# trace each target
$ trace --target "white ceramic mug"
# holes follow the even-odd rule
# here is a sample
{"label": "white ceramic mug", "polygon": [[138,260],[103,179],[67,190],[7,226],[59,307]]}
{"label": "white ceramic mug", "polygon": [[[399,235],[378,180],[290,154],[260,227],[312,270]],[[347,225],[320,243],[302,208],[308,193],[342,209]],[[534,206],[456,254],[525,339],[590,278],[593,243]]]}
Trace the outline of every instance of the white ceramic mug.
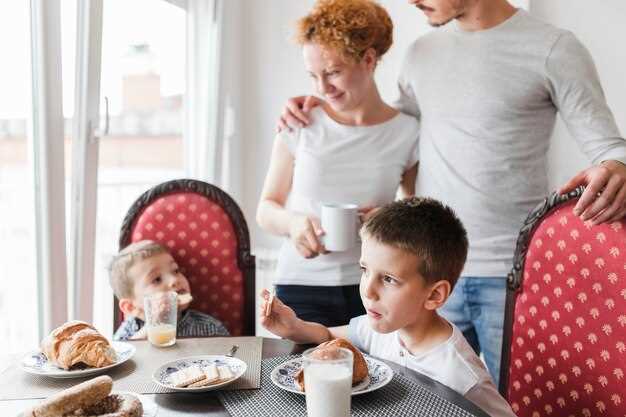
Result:
{"label": "white ceramic mug", "polygon": [[354,204],[323,203],[321,209],[321,226],[325,233],[322,237],[322,242],[327,250],[332,252],[337,251],[345,251],[354,247],[357,241],[358,225],[358,206]]}

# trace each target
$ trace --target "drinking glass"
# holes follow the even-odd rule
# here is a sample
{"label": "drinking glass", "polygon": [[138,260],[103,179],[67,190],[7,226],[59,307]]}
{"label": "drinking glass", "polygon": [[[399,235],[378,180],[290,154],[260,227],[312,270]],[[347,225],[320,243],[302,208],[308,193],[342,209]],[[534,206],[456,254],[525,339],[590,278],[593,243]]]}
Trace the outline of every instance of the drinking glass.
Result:
{"label": "drinking glass", "polygon": [[170,292],[160,293],[149,295],[144,298],[144,309],[146,322],[145,323],[148,339],[152,345],[159,347],[173,346],[176,342],[177,316],[177,293],[172,291]]}
{"label": "drinking glass", "polygon": [[349,349],[333,347],[327,348],[315,348],[309,349],[303,353],[303,363],[307,413],[308,417],[349,417],[352,387],[353,363],[353,354]]}

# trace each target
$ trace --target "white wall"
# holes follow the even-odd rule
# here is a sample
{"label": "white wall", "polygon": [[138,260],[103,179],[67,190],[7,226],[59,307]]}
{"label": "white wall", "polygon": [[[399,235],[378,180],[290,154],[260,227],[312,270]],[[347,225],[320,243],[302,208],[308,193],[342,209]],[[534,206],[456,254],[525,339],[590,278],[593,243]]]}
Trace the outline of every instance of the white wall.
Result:
{"label": "white wall", "polygon": [[[242,197],[238,199],[244,211],[252,233],[253,245],[274,246],[278,240],[259,230],[254,219],[256,206],[270,155],[276,121],[287,97],[313,92],[303,67],[299,47],[291,41],[294,21],[308,11],[314,0],[274,0],[262,1],[242,0],[242,35],[243,53],[241,73],[243,90],[241,116],[241,126],[243,156],[241,169]],[[626,50],[621,43],[626,37],[626,27],[622,24],[626,17],[626,3],[622,0],[605,0],[597,4],[576,0],[546,1],[534,0],[529,2],[531,14],[558,26],[572,30],[590,50],[595,60],[609,102],[622,132],[626,132],[626,83],[622,74],[626,74]],[[395,25],[395,44],[378,69],[377,80],[384,98],[389,100],[393,95],[396,78],[404,50],[413,39],[431,30],[421,12],[399,0],[384,0],[379,2],[389,10]],[[588,164],[559,122],[555,130],[550,157],[551,186],[555,187]],[[520,0],[512,2],[518,6],[526,6],[529,1]]]}

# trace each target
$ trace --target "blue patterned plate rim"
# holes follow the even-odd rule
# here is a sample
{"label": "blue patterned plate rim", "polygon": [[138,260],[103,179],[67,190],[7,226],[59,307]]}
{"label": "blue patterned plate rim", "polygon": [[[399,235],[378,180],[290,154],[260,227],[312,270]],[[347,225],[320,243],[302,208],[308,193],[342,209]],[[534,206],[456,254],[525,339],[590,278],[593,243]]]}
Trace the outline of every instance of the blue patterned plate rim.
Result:
{"label": "blue patterned plate rim", "polygon": [[[153,381],[160,386],[170,390],[182,392],[204,392],[214,390],[230,384],[243,376],[247,369],[247,364],[239,358],[231,357],[223,355],[197,355],[193,356],[180,358],[168,362],[158,367],[152,375]],[[192,365],[198,365],[202,367],[210,363],[215,363],[218,365],[227,365],[233,373],[234,377],[224,382],[203,387],[187,388],[180,388],[172,386],[168,383],[169,375],[174,372]]]}
{"label": "blue patterned plate rim", "polygon": [[110,344],[115,351],[117,356],[117,361],[113,364],[99,368],[86,367],[88,368],[66,370],[50,363],[45,355],[39,350],[32,351],[23,356],[20,363],[21,369],[28,373],[56,378],[76,378],[101,373],[116,366],[120,365],[133,357],[136,351],[136,347],[129,343],[114,341]]}
{"label": "blue patterned plate rim", "polygon": [[[363,355],[368,365],[369,375],[365,380],[358,384],[352,387],[352,395],[359,395],[374,391],[388,384],[393,379],[393,371],[386,363],[367,355]],[[294,378],[297,371],[301,368],[302,358],[298,357],[284,362],[276,366],[272,371],[270,375],[271,381],[278,387],[287,391],[302,395],[306,394],[300,390],[296,384]]]}

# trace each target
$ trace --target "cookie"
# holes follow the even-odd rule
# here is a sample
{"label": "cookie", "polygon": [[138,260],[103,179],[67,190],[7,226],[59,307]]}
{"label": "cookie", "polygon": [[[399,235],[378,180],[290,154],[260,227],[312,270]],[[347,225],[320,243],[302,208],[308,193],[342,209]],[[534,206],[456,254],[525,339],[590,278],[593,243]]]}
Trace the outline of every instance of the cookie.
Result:
{"label": "cookie", "polygon": [[218,370],[219,376],[220,381],[226,381],[232,379],[234,376],[232,372],[228,366],[217,366]]}
{"label": "cookie", "polygon": [[200,387],[211,385],[216,383],[220,381],[220,377],[217,366],[214,363],[204,369],[205,378],[192,384],[187,387],[191,388]]}
{"label": "cookie", "polygon": [[189,385],[199,381],[205,378],[205,374],[199,366],[196,365],[185,368],[173,373],[169,377],[170,385],[180,388],[181,387],[185,387]]}

